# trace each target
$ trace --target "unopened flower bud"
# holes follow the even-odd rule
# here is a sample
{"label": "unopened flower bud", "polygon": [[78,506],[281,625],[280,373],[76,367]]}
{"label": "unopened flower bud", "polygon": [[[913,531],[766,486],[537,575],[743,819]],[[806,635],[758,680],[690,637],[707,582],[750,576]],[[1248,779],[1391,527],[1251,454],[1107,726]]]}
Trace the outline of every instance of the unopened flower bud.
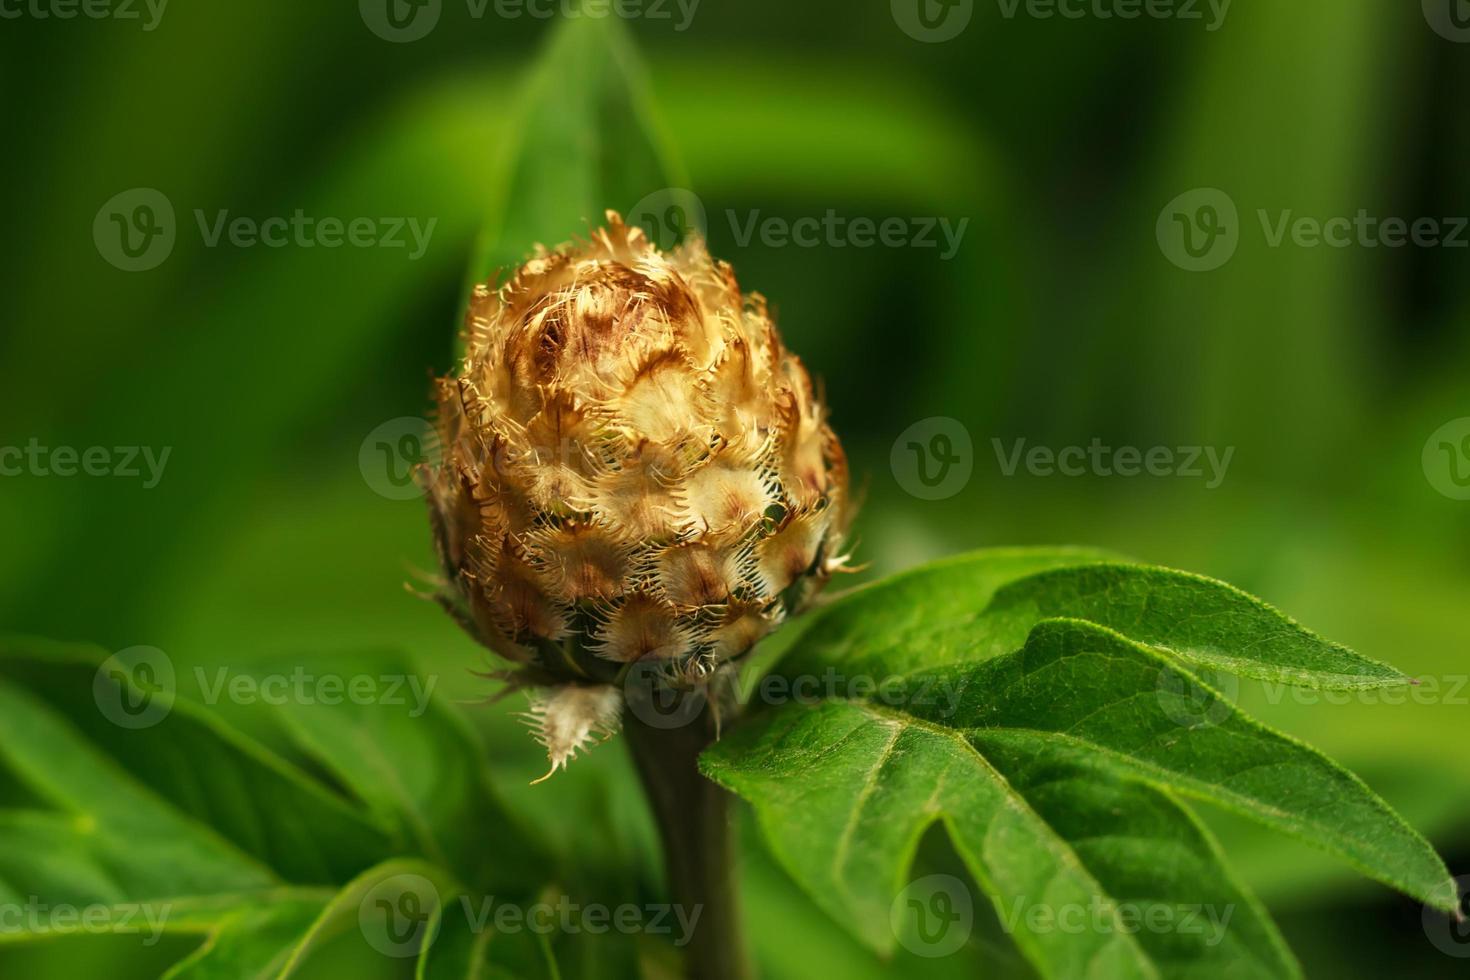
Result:
{"label": "unopened flower bud", "polygon": [[519,666],[518,684],[551,689],[536,700],[535,717],[556,769],[592,736],[616,728],[620,681],[632,664],[656,661],[673,683],[703,684],[804,604],[840,565],[847,500],[846,461],[805,368],[783,346],[761,296],[742,293],[728,264],[713,261],[698,239],[662,254],[641,231],[612,213],[588,241],[536,252],[503,287],[477,286],[468,316],[465,355],[459,374],[438,381],[438,427],[442,458],[424,474],[447,585],[441,597],[478,640]]}

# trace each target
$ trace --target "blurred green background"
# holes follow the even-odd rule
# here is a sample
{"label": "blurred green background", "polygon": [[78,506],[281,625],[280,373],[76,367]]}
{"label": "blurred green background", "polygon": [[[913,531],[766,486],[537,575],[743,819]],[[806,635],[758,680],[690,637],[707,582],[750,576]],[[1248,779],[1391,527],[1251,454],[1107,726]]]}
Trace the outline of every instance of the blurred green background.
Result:
{"label": "blurred green background", "polygon": [[[1243,684],[1241,704],[1355,769],[1437,844],[1455,874],[1470,873],[1470,685],[1470,535],[1470,502],[1450,496],[1423,451],[1437,429],[1470,414],[1470,291],[1465,248],[1272,246],[1258,216],[1447,218],[1470,214],[1469,52],[1412,2],[1239,0],[1214,31],[1210,19],[1039,18],[982,0],[958,37],[930,44],[908,34],[886,0],[798,5],[772,0],[704,0],[681,31],[682,13],[628,22],[647,64],[661,126],[707,213],[711,250],[772,301],[787,342],[823,380],[865,500],[854,534],[869,577],[984,544],[1084,543],[1230,580],[1342,643],[1458,692],[1405,705],[1301,703]],[[172,447],[162,480],[18,475],[0,479],[0,623],[6,630],[164,650],[182,667],[240,665],[317,650],[405,649],[466,698],[480,693],[477,647],[401,583],[432,562],[421,501],[380,496],[358,464],[364,439],[386,421],[425,414],[429,376],[450,367],[464,275],[478,229],[496,201],[519,81],[554,25],[536,18],[473,17],[462,0],[445,0],[438,27],[410,44],[376,37],[355,4],[171,4],[158,22],[24,17],[0,21],[6,152],[0,156],[7,259],[0,268],[0,445]],[[1310,976],[1461,975],[1464,965],[1428,943],[1416,907],[1310,851],[1213,816],[1232,860],[1272,908]],[[544,764],[505,704],[473,713],[498,746],[493,763],[513,803],[562,839],[594,827],[645,854],[648,830],[617,744],[536,791],[524,787]],[[879,963],[819,917],[751,838],[747,892],[765,976],[974,975],[968,961]],[[406,249],[207,246],[192,214],[438,219],[427,251],[414,262]],[[1227,479],[1005,475],[993,443],[1086,447],[1095,437],[1112,446],[1235,448]],[[751,216],[795,218],[969,219],[960,248],[778,246],[742,236]],[[179,216],[169,258],[146,273],[118,270],[93,240],[94,218],[114,195],[140,186],[163,192]],[[1237,250],[1208,273],[1180,269],[1155,235],[1165,205],[1194,188],[1219,188],[1239,207]],[[955,496],[932,502],[908,493],[890,454],[904,430],[933,416],[956,419],[972,439],[972,478]],[[104,962],[112,976],[154,976],[157,964],[120,965],[124,941],[100,938],[0,954],[0,976],[62,976]],[[999,976],[1021,970],[1002,938],[975,953]],[[383,966],[344,954],[322,976],[368,976]],[[572,125],[567,146],[602,151]]]}

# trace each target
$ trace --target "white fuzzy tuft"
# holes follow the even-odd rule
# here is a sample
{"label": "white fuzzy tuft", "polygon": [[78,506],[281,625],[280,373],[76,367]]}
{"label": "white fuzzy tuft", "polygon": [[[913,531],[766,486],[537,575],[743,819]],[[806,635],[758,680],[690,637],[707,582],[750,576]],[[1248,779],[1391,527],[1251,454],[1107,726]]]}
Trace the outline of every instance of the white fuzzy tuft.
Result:
{"label": "white fuzzy tuft", "polygon": [[525,716],[530,722],[537,740],[546,747],[551,764],[550,770],[534,783],[545,781],[559,769],[564,769],[577,752],[595,741],[600,741],[615,735],[620,728],[622,696],[618,688],[610,686],[565,685],[532,693],[529,711]]}

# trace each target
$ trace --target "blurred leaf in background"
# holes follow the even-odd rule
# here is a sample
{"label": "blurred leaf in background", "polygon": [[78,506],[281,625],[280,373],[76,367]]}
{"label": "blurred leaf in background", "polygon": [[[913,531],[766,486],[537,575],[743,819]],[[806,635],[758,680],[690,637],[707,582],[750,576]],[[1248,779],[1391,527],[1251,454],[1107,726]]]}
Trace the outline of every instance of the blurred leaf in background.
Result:
{"label": "blurred leaf in background", "polygon": [[[1441,493],[1423,461],[1426,442],[1447,423],[1470,415],[1470,301],[1462,252],[1452,248],[1271,247],[1257,215],[1447,217],[1470,214],[1470,129],[1457,98],[1470,82],[1470,48],[1430,29],[1417,3],[1234,4],[1218,31],[1185,20],[1037,18],[980,3],[962,34],[936,45],[906,35],[886,3],[794,7],[771,0],[702,4],[688,23],[648,18],[627,24],[650,67],[643,83],[624,43],[579,54],[587,34],[445,2],[436,27],[411,44],[384,41],[352,6],[170,6],[153,31],[119,19],[12,18],[0,30],[7,258],[0,271],[0,446],[170,448],[162,479],[0,476],[0,624],[29,633],[166,649],[183,670],[366,649],[405,649],[462,697],[482,697],[477,651],[441,614],[401,591],[410,566],[431,566],[421,502],[379,496],[361,466],[363,442],[384,423],[425,414],[428,376],[450,364],[467,267],[479,275],[667,188],[628,186],[635,161],[611,153],[607,125],[648,127],[670,187],[695,192],[714,251],[772,300],[788,342],[823,379],[865,496],[857,553],[878,574],[986,544],[1088,544],[1230,580],[1440,692],[1404,704],[1300,702],[1245,682],[1240,705],[1362,774],[1463,872],[1470,861],[1470,757],[1456,747],[1470,704],[1450,691],[1469,671],[1470,503]],[[1454,975],[1457,964],[1426,941],[1414,906],[1394,900],[1298,847],[1263,838],[1222,816],[1212,821],[1235,865],[1271,908],[1309,973]],[[576,812],[606,809],[618,852],[650,859],[648,828],[618,749],[605,751],[572,780],[525,791],[538,759],[504,706],[476,711],[511,808],[566,841]],[[749,857],[748,892],[771,976],[806,975],[835,963],[895,976],[827,925],[758,849]],[[293,216],[434,220],[428,249],[209,247],[194,218]],[[1004,471],[996,446],[1233,447],[1225,481]],[[753,221],[818,219],[969,220],[957,250],[781,244],[743,232]],[[129,274],[108,263],[91,234],[103,203],[135,187],[161,191],[177,214],[177,243],[157,269]],[[1154,231],[1166,204],[1200,187],[1223,190],[1240,215],[1237,252],[1217,270],[1188,273],[1162,253]],[[893,443],[916,422],[952,417],[971,436],[973,477],[948,500],[913,497],[890,462]],[[72,965],[53,952],[0,953],[0,970],[46,977],[117,961],[111,937],[86,940]],[[567,44],[572,68],[523,80],[534,52]],[[595,106],[593,79],[631,76],[633,97]],[[573,153],[599,161],[594,177],[566,177]],[[530,138],[565,147],[512,164]],[[1005,963],[1004,935],[983,959]]]}

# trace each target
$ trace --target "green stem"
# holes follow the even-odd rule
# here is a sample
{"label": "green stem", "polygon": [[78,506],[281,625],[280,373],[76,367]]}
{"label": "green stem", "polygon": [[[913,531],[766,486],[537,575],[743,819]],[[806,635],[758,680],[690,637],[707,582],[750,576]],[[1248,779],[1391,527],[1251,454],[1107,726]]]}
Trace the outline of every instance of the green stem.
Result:
{"label": "green stem", "polygon": [[648,726],[631,712],[625,722],[625,732],[663,841],[667,878],[672,901],[692,917],[697,909],[699,917],[688,945],[683,948],[687,980],[748,980],[752,975],[742,936],[736,861],[737,854],[730,795],[700,774],[697,767],[698,756],[714,737],[714,723],[708,710],[702,710],[696,719],[677,727],[663,728]]}

